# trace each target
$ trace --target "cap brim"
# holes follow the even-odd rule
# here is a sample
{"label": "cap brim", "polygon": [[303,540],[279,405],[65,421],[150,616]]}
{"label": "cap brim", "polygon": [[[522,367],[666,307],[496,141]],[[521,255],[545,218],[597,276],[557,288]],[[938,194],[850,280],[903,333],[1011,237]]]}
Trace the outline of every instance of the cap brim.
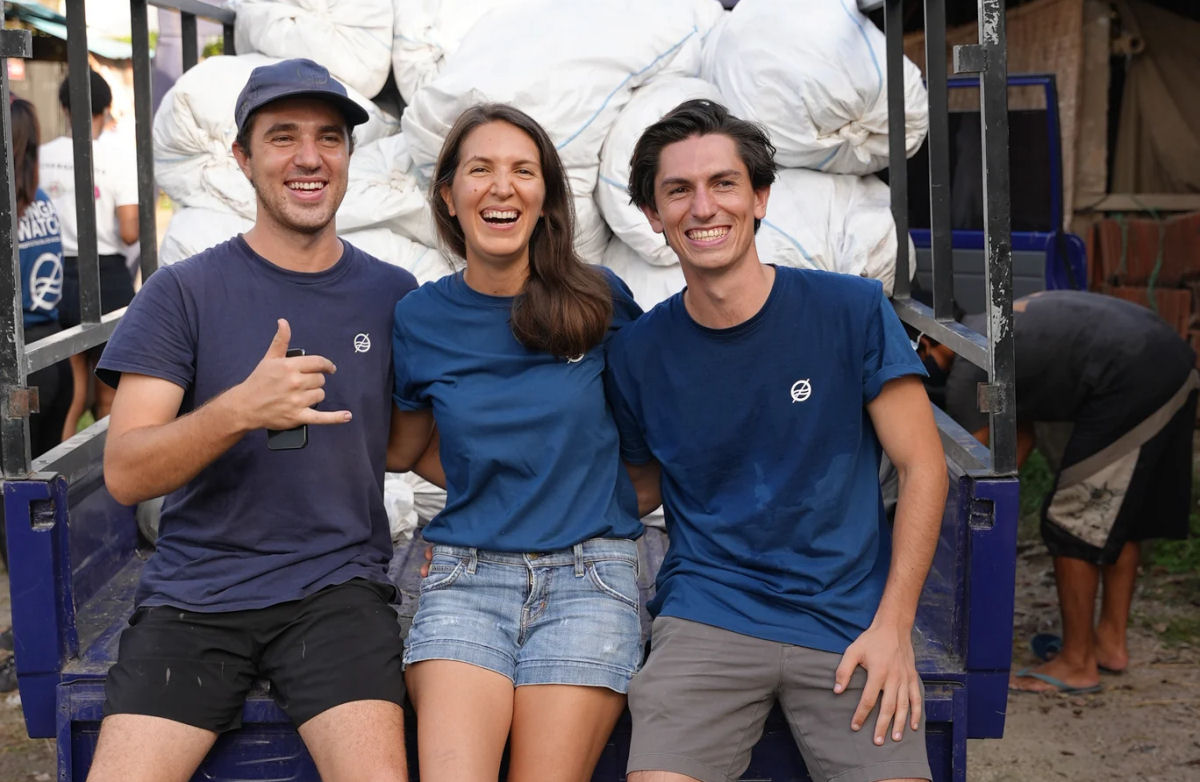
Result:
{"label": "cap brim", "polygon": [[246,112],[246,117],[277,101],[295,98],[311,98],[320,100],[330,103],[340,110],[350,128],[369,122],[370,117],[366,110],[359,104],[351,98],[332,92],[323,90],[300,90],[270,97],[249,108]]}

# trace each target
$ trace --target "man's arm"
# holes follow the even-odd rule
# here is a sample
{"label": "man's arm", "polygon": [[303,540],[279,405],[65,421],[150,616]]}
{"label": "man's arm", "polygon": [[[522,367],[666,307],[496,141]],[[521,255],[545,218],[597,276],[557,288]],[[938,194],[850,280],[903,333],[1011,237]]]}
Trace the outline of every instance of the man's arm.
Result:
{"label": "man's arm", "polygon": [[350,411],[318,411],[310,408],[324,399],[325,374],[336,371],[332,362],[322,356],[285,357],[291,328],[283,319],[263,358],[247,379],[185,416],[177,417],[185,390],[169,380],[132,373],[123,374],[112,407],[104,458],[105,483],[116,501],[129,505],[174,491],[196,476],[199,472],[235,444],[245,433],[259,428],[287,429],[306,424],[335,424],[350,421]]}
{"label": "man's arm", "polygon": [[121,239],[125,244],[129,245],[138,241],[139,237],[138,212],[138,204],[117,206],[115,210],[118,228],[118,233]]}
{"label": "man's arm", "polygon": [[627,461],[623,463],[634,487],[637,497],[639,519],[655,510],[662,504],[661,495],[661,466],[655,459],[642,464],[632,464]]}
{"label": "man's arm", "polygon": [[884,451],[896,467],[899,477],[899,498],[895,518],[890,569],[880,604],[871,624],[845,652],[835,675],[835,692],[842,693],[858,665],[867,670],[867,682],[852,721],[851,729],[859,731],[878,698],[881,706],[874,730],[874,743],[883,745],[891,723],[893,741],[902,738],[906,717],[914,730],[919,727],[922,708],[920,679],[916,671],[911,636],[918,601],[936,546],[948,488],[944,455],[928,398],[920,378],[908,376],[890,380],[866,407]]}
{"label": "man's arm", "polygon": [[387,454],[387,470],[393,472],[405,472],[423,467],[428,472],[435,461],[440,465],[437,439],[435,433],[434,421],[431,408],[409,411],[402,410],[393,403],[390,432]]}

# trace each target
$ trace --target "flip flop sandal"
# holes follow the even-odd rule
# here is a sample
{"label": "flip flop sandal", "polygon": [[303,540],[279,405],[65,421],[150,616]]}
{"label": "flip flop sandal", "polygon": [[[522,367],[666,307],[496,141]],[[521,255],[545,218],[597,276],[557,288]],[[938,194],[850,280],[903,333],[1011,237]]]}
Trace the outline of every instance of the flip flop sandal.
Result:
{"label": "flip flop sandal", "polygon": [[[1035,671],[1030,668],[1024,668],[1016,673],[1017,678],[1032,678],[1051,685],[1060,694],[1067,694],[1071,695],[1096,693],[1102,691],[1102,685],[1098,683],[1090,686],[1077,687],[1070,685],[1055,677]],[[1009,692],[1039,692],[1037,691],[1014,687],[1010,685]]]}
{"label": "flip flop sandal", "polygon": [[[1039,633],[1032,637],[1029,644],[1032,652],[1037,659],[1045,662],[1053,659],[1061,652],[1062,640],[1060,636],[1050,633]],[[1122,674],[1123,670],[1109,668],[1103,665],[1098,665],[1099,670],[1104,674],[1118,675]]]}

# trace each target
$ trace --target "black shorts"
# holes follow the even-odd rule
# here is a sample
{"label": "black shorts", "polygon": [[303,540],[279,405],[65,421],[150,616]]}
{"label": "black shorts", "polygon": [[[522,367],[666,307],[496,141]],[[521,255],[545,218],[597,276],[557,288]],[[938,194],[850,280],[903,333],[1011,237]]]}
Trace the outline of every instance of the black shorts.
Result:
{"label": "black shorts", "polygon": [[343,584],[331,586],[301,600],[255,610],[213,613],[192,612],[169,606],[142,607],[134,613],[120,640],[118,660],[107,675],[104,714],[137,714],[161,717],[219,733],[240,727],[244,699],[256,679],[267,679],[272,696],[297,727],[333,706],[360,700],[383,700],[403,705],[402,642],[396,612],[389,602],[395,592],[392,586],[356,579]]}
{"label": "black shorts", "polygon": [[[99,255],[99,268],[101,313],[106,314],[129,305],[134,295],[131,277],[123,255]],[[78,257],[63,257],[63,282],[62,295],[58,305],[60,322],[64,329],[81,324],[81,318]]]}

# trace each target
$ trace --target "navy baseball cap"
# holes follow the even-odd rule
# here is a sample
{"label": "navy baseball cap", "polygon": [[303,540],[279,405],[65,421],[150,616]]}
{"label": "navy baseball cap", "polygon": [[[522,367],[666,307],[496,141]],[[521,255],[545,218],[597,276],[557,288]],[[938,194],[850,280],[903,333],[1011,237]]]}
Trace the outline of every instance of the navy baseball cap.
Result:
{"label": "navy baseball cap", "polygon": [[340,109],[350,128],[368,121],[369,115],[359,104],[349,97],[344,86],[332,77],[326,68],[309,59],[298,58],[258,67],[254,69],[240,93],[235,106],[235,119],[239,133],[247,119],[253,112],[267,104],[284,98],[309,97],[325,100]]}

